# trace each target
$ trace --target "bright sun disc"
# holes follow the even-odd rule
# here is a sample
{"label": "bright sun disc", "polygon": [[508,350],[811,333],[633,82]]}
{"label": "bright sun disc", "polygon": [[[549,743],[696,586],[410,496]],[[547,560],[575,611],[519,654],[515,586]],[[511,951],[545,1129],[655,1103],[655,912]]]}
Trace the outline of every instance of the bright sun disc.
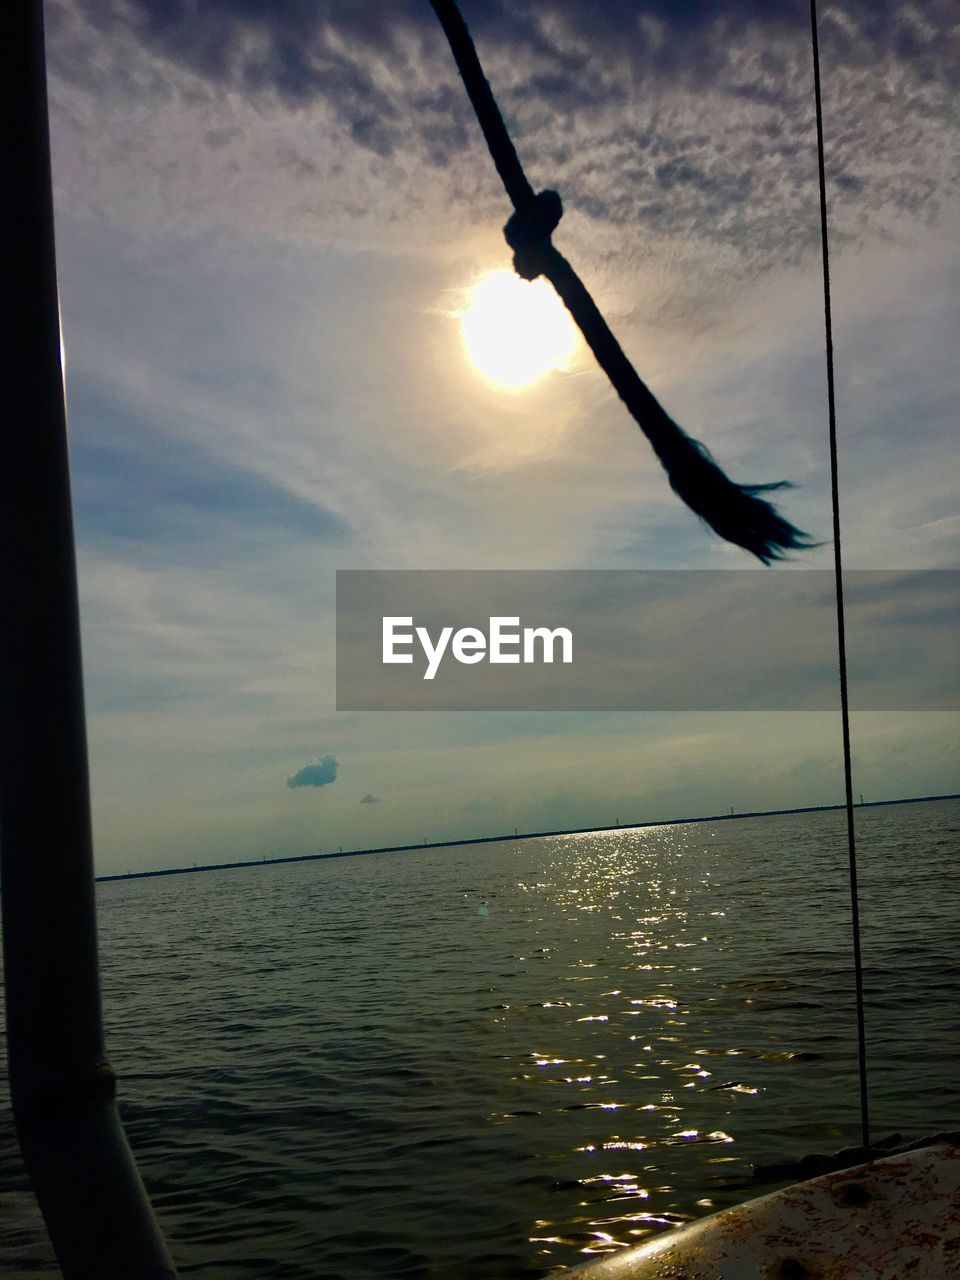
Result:
{"label": "bright sun disc", "polygon": [[568,367],[577,345],[577,331],[567,311],[549,284],[543,278],[528,283],[507,269],[487,273],[469,290],[467,307],[460,313],[461,331],[467,353],[476,370],[491,382],[505,389],[519,389],[534,382],[553,370],[563,370]]}

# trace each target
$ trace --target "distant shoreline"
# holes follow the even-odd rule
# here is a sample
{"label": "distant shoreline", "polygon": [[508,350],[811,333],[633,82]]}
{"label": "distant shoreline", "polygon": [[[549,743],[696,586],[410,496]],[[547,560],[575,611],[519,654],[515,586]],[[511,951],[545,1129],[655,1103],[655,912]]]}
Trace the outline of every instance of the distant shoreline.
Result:
{"label": "distant shoreline", "polygon": [[[416,850],[457,847],[478,844],[495,843],[569,835],[596,834],[608,832],[774,816],[783,816],[844,810],[845,803],[763,811],[752,811],[629,823],[573,829],[528,832],[401,845],[301,855],[294,855],[154,870],[95,876],[96,883],[218,871],[230,869],[260,867],[387,853],[412,852]],[[960,799],[960,792],[941,795],[912,797],[857,803],[854,808],[870,808]]]}

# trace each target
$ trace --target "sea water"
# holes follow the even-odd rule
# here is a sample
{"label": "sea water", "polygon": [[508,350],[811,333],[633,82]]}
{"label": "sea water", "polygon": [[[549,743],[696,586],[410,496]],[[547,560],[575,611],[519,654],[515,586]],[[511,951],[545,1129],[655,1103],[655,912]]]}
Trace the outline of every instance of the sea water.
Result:
{"label": "sea water", "polygon": [[[826,812],[629,830],[100,884],[98,891],[105,1018],[127,1131],[181,1273],[206,1280],[360,1280],[367,1277],[540,1277],[771,1189],[753,1177],[754,1166],[835,1150],[860,1139],[845,815]],[[960,1126],[960,865],[960,802],[858,809],[870,1094],[874,1136],[899,1131],[908,1139]],[[0,1119],[0,1255],[14,1278],[55,1274],[49,1245],[21,1172],[8,1111]]]}

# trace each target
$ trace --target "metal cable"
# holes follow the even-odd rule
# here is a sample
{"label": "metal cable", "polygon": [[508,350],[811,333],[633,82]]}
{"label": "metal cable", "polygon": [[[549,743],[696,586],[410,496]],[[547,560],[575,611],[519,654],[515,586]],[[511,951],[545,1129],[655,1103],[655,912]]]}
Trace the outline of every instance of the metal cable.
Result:
{"label": "metal cable", "polygon": [[852,935],[855,975],[862,1146],[869,1149],[869,1128],[863,979],[851,756],[851,744],[846,653],[839,496],[834,357],[832,321],[821,80],[816,0],[810,0],[817,138],[824,304],[825,343],[828,398],[830,463],[837,620],[839,674],[852,924]]}

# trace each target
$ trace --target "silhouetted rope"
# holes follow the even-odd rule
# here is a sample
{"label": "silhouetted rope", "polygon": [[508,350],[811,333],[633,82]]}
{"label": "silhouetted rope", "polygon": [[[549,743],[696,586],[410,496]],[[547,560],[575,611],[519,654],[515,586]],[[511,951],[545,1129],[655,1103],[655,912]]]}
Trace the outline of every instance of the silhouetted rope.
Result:
{"label": "silhouetted rope", "polygon": [[823,125],[820,64],[816,0],[810,0],[817,138],[824,305],[825,342],[827,375],[833,530],[837,616],[838,654],[848,846],[854,964],[855,974],[862,1146],[869,1149],[869,1129],[863,976],[862,969],[849,712],[839,499],[835,387]]}
{"label": "silhouetted rope", "polygon": [[570,312],[602,368],[652,446],[678,496],[723,538],[744,548],[767,564],[783,558],[786,552],[813,546],[806,534],[798,530],[758,495],[789,487],[788,482],[741,485],[731,481],[715,463],[704,445],[690,437],[671,419],[635,371],[584,285],[568,262],[551,243],[550,237],[562,214],[562,203],[556,191],[534,192],[525,175],[479,61],[471,37],[454,0],[430,0],[441,23],[498,172],[516,211],[505,226],[507,242],[514,251],[514,266],[520,275],[530,280],[542,274],[548,278]]}

